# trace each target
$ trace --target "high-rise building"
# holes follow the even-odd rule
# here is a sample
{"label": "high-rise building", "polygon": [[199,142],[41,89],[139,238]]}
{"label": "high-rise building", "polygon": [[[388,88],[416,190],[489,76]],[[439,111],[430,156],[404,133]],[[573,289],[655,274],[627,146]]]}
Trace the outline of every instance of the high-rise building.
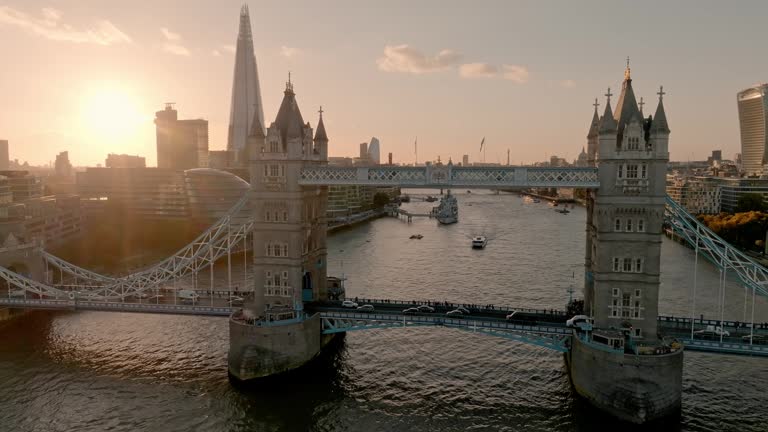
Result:
{"label": "high-rise building", "polygon": [[9,149],[8,140],[0,140],[0,170],[9,170]]}
{"label": "high-rise building", "polygon": [[765,173],[765,166],[768,161],[768,136],[766,132],[768,119],[768,103],[766,99],[766,92],[768,88],[768,84],[763,84],[743,90],[737,94],[737,100],[739,117],[741,141],[742,167],[745,174],[749,176],[758,176]]}
{"label": "high-rise building", "polygon": [[367,155],[370,162],[376,165],[380,165],[380,142],[376,137],[372,137],[370,143],[368,147]]}
{"label": "high-rise building", "polygon": [[178,113],[173,107],[173,103],[168,103],[164,110],[156,112],[157,165],[160,168],[189,169],[208,166],[208,121],[203,119],[183,120],[178,120]]}
{"label": "high-rise building", "polygon": [[55,159],[55,172],[57,176],[62,177],[70,177],[73,173],[71,164],[68,158],[68,151],[63,151],[58,154]]}
{"label": "high-rise building", "polygon": [[465,154],[465,155],[462,156],[462,166],[469,166],[469,156]]}
{"label": "high-rise building", "polygon": [[362,160],[366,160],[368,157],[368,143],[362,142],[364,143],[360,143],[359,148],[359,158]]}
{"label": "high-rise building", "polygon": [[389,152],[388,155],[388,165],[393,165],[393,156],[392,152]]}
{"label": "high-rise building", "polygon": [[256,114],[261,125],[265,125],[256,61],[254,52],[251,25],[247,5],[242,5],[236,49],[231,105],[230,121],[228,133],[227,150],[234,152],[235,162],[239,165],[245,166],[248,162],[245,152],[247,148],[247,139],[251,130],[251,125]]}

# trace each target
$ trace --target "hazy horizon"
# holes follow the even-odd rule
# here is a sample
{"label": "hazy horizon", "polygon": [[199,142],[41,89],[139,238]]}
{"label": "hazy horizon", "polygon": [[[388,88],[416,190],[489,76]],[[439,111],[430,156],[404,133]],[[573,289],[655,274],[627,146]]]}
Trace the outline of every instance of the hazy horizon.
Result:
{"label": "hazy horizon", "polygon": [[[604,105],[607,86],[618,98],[626,57],[630,56],[635,95],[645,97],[645,115],[654,113],[659,85],[664,85],[666,111],[672,132],[670,146],[671,160],[702,160],[718,148],[728,160],[740,151],[736,92],[763,80],[768,60],[759,54],[768,4],[757,2],[724,3],[691,1],[608,4],[600,2],[522,2],[488,1],[475,4],[452,1],[405,2],[401,0],[365,5],[350,1],[281,3],[273,0],[249,3],[266,123],[273,121],[290,70],[304,118],[315,127],[319,105],[323,106],[331,156],[355,156],[360,143],[376,135],[381,141],[382,160],[391,151],[396,162],[413,163],[414,138],[418,135],[419,161],[470,156],[470,161],[480,161],[479,142],[485,136],[488,162],[505,162],[508,147],[513,164],[545,160],[553,154],[573,160],[585,144],[595,96]],[[107,153],[137,154],[146,157],[148,167],[156,164],[154,112],[175,101],[180,117],[208,119],[210,150],[225,150],[238,19],[242,1],[169,0],[164,2],[18,1],[0,3],[0,58],[4,58],[0,88],[7,102],[0,108],[0,139],[9,139],[11,157],[39,166],[53,160],[57,152],[68,150],[74,166],[103,164]]]}

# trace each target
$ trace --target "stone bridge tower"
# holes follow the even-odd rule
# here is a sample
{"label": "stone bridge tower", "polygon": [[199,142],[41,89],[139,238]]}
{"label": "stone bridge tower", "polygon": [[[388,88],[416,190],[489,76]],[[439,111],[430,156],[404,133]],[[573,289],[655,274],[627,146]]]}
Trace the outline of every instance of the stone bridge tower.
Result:
{"label": "stone bridge tower", "polygon": [[666,177],[669,131],[661,92],[655,116],[644,119],[635,98],[628,66],[616,109],[612,113],[609,89],[604,113],[597,126],[598,145],[595,157],[601,187],[590,201],[588,211],[590,222],[587,235],[590,248],[587,272],[591,281],[585,293],[585,308],[588,314],[594,317],[596,328],[631,329],[633,339],[656,340],[656,335],[662,230],[666,193]]}
{"label": "stone bridge tower", "polygon": [[594,318],[594,329],[589,332],[576,332],[569,358],[571,378],[577,392],[599,407],[627,420],[640,423],[670,414],[679,409],[682,387],[682,349],[657,333],[658,299],[660,280],[660,257],[666,194],[666,177],[669,129],[663,103],[663,91],[658,91],[659,101],[654,115],[644,119],[635,97],[628,63],[615,112],[611,109],[610,88],[603,114],[598,120],[596,107],[588,137],[589,159],[597,165],[600,188],[587,196],[587,246],[585,264],[585,313]]}
{"label": "stone bridge tower", "polygon": [[322,336],[319,316],[307,317],[303,309],[303,302],[326,299],[326,230],[327,186],[299,186],[301,168],[327,164],[327,137],[320,109],[320,118],[315,136],[309,123],[305,123],[296,100],[293,86],[289,78],[277,116],[264,135],[260,121],[255,114],[248,142],[251,186],[251,205],[254,220],[252,273],[254,278],[254,298],[247,300],[244,310],[235,314],[230,321],[230,342],[229,365],[230,376],[243,380],[262,377],[295,369],[313,358],[327,340]]}

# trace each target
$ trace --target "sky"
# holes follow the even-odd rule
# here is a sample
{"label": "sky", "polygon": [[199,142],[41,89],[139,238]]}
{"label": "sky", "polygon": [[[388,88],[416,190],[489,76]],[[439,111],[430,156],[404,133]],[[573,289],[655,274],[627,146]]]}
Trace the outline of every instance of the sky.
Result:
{"label": "sky", "polygon": [[[333,0],[250,0],[249,5],[266,122],[274,121],[289,70],[305,121],[316,124],[318,107],[322,105],[331,156],[355,156],[361,143],[374,136],[380,138],[383,158],[391,151],[396,162],[413,163],[416,136],[419,161],[451,158],[458,162],[467,153],[471,161],[481,161],[480,140],[485,137],[487,162],[505,162],[508,148],[513,165],[545,160],[554,155],[574,159],[585,145],[595,97],[604,105],[606,89],[612,87],[614,108],[629,55],[635,94],[646,99],[645,114],[655,111],[658,87],[664,85],[664,103],[671,130],[670,151],[671,160],[702,160],[717,148],[729,159],[740,150],[736,92],[768,79],[768,56],[764,55],[768,29],[764,24],[768,3],[764,1],[514,1],[391,0],[387,1]],[[9,139],[11,157],[34,164],[47,164],[66,149],[74,166],[103,164],[108,152],[145,155],[149,167],[156,164],[154,112],[175,101],[180,118],[207,118],[211,150],[226,148],[236,36],[242,0],[47,0],[0,1],[0,139]]]}

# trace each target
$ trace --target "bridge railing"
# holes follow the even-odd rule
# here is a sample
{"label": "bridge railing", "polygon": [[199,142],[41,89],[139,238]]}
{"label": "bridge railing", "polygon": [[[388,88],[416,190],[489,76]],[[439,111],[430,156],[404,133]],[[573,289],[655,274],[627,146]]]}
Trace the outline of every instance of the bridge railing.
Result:
{"label": "bridge railing", "polygon": [[[465,303],[440,301],[429,299],[414,300],[394,299],[383,299],[356,297],[352,298],[348,297],[347,300],[354,300],[358,305],[369,304],[385,304],[391,306],[400,306],[404,308],[413,307],[423,305],[452,308],[463,307],[471,311],[482,312],[510,312],[515,311],[534,314],[547,315],[567,316],[566,312],[561,310],[551,309],[524,308],[507,305]],[[328,304],[339,304],[340,301],[333,302],[329,301]]]}

